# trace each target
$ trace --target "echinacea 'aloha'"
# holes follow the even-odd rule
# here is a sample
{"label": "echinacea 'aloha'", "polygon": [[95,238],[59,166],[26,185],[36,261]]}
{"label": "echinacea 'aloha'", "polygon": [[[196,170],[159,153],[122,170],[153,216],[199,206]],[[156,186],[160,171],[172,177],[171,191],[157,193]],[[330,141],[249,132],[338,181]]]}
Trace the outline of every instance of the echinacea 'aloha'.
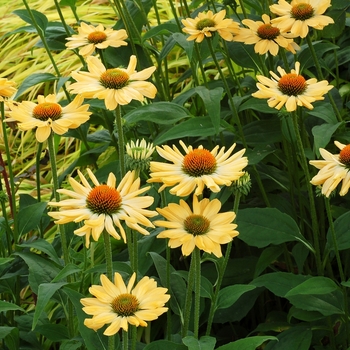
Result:
{"label": "echinacea 'aloha'", "polygon": [[166,228],[156,237],[169,239],[168,244],[171,248],[176,248],[181,246],[182,254],[186,256],[190,255],[196,246],[207,253],[211,253],[219,258],[222,256],[221,245],[231,242],[233,238],[240,234],[235,230],[237,225],[232,223],[236,216],[234,212],[219,213],[221,207],[221,203],[218,199],[210,200],[206,198],[199,201],[195,194],[193,197],[193,212],[185,201],[181,199],[179,204],[171,203],[166,208],[157,208],[157,210],[167,221],[162,221],[158,220],[153,223],[158,226]]}
{"label": "echinacea 'aloha'", "polygon": [[202,42],[205,37],[212,38],[212,33],[217,32],[224,40],[229,41],[233,41],[233,34],[238,34],[239,25],[230,18],[225,18],[226,14],[226,10],[222,10],[215,14],[210,10],[206,13],[200,12],[196,18],[190,18],[182,19],[182,24],[185,26],[182,30],[186,33],[191,35],[186,39],[189,41],[194,40],[198,43]]}
{"label": "echinacea 'aloha'", "polygon": [[317,186],[322,185],[322,194],[329,197],[333,190],[337,187],[340,182],[343,182],[339,193],[342,197],[348,193],[350,186],[350,144],[346,145],[339,142],[335,140],[335,144],[340,150],[340,154],[333,154],[322,148],[319,149],[320,153],[324,160],[313,160],[308,163],[314,166],[321,171],[311,179],[310,183]]}
{"label": "echinacea 'aloha'", "polygon": [[245,19],[241,22],[249,28],[240,28],[238,34],[234,37],[234,41],[242,42],[246,44],[254,44],[254,49],[256,53],[263,55],[269,52],[274,56],[278,54],[280,46],[290,52],[294,53],[301,48],[294,42],[292,35],[281,29],[271,24],[270,17],[264,13],[262,16],[263,21],[254,21],[249,19]]}
{"label": "echinacea 'aloha'", "polygon": [[72,72],[71,75],[77,82],[71,84],[69,88],[72,93],[80,94],[86,98],[96,98],[104,100],[107,110],[114,110],[119,104],[124,105],[128,104],[133,100],[143,101],[145,97],[154,98],[157,92],[156,88],[152,83],[144,80],[149,78],[155,70],[155,65],[138,72],[135,70],[137,62],[136,56],[132,54],[127,68],[113,68],[107,69],[99,59],[95,56],[89,56],[86,60],[89,71]]}
{"label": "echinacea 'aloha'", "polygon": [[331,6],[331,0],[293,0],[289,3],[284,0],[279,0],[277,4],[270,5],[270,11],[279,16],[272,20],[272,23],[277,25],[280,28],[287,31],[291,31],[293,35],[305,38],[309,31],[309,27],[319,30],[321,30],[329,24],[334,23],[334,20],[330,17],[322,14]]}
{"label": "echinacea 'aloha'", "polygon": [[10,118],[6,119],[6,121],[17,121],[19,129],[24,130],[30,130],[36,128],[36,139],[40,142],[44,142],[50,135],[52,131],[58,135],[62,135],[70,129],[78,128],[79,126],[89,120],[91,114],[88,110],[90,105],[86,104],[82,104],[85,99],[81,96],[76,96],[74,100],[67,105],[63,107],[57,102],[56,95],[50,94],[45,97],[40,94],[37,98],[37,103],[30,101],[24,101],[19,104],[11,104],[9,114]]}
{"label": "echinacea 'aloha'", "polygon": [[110,324],[105,330],[103,334],[111,337],[121,329],[128,332],[128,325],[147,327],[147,321],[151,321],[156,319],[169,309],[163,305],[169,300],[170,295],[166,294],[167,288],[158,287],[155,280],[146,276],[144,277],[134,286],[136,277],[134,272],[126,286],[120,274],[116,272],[114,275],[114,284],[105,275],[101,275],[100,279],[102,286],[98,285],[92,285],[88,290],[95,298],[83,298],[80,300],[84,307],[82,310],[87,314],[94,317],[84,320],[84,325],[96,331],[105,325]]}
{"label": "echinacea 'aloha'", "polygon": [[126,31],[123,29],[119,30],[115,30],[108,28],[105,29],[102,23],[96,26],[90,25],[82,21],[78,30],[78,34],[75,34],[65,39],[69,41],[65,44],[68,49],[74,49],[79,48],[79,54],[85,57],[90,56],[96,49],[105,49],[108,47],[115,47],[126,46],[128,42],[124,41],[128,37]]}
{"label": "echinacea 'aloha'", "polygon": [[195,190],[195,195],[202,194],[205,186],[209,188],[212,192],[219,192],[221,185],[229,186],[234,181],[244,174],[242,170],[248,163],[248,158],[243,156],[245,148],[231,155],[236,145],[234,143],[225,153],[225,147],[222,147],[219,152],[219,146],[217,146],[211,151],[205,149],[201,144],[197,149],[190,146],[187,147],[182,140],[179,142],[186,154],[184,156],[174,144],[172,148],[166,145],[161,147],[157,146],[157,151],[159,155],[172,163],[165,163],[152,161],[150,164],[150,176],[149,183],[156,182],[160,182],[164,184],[159,188],[159,192],[165,188],[171,186],[170,193],[179,196],[186,196],[190,194]]}
{"label": "echinacea 'aloha'", "polygon": [[300,63],[296,61],[294,70],[293,68],[289,74],[281,67],[277,67],[280,77],[272,71],[269,71],[273,78],[271,79],[261,75],[257,75],[258,83],[257,82],[258,91],[252,94],[253,97],[264,99],[268,99],[268,106],[280,110],[285,105],[287,112],[295,111],[298,106],[304,106],[309,109],[313,109],[313,102],[324,99],[323,95],[333,88],[326,80],[318,81],[314,78],[306,80],[303,76],[299,74],[300,68]]}
{"label": "echinacea 'aloha'", "polygon": [[130,140],[126,145],[126,163],[130,169],[137,169],[141,171],[149,168],[150,160],[151,162],[152,157],[151,157],[155,149],[153,143],[146,142],[146,139],[137,140],[136,141]]}
{"label": "echinacea 'aloha'", "polygon": [[120,221],[125,221],[126,225],[132,229],[136,230],[142,234],[149,235],[148,231],[140,226],[155,227],[147,218],[157,215],[156,211],[145,210],[153,203],[154,198],[150,196],[138,196],[147,191],[150,187],[140,188],[140,178],[135,179],[135,173],[130,171],[125,175],[116,188],[116,176],[112,173],[109,174],[106,184],[100,184],[90,169],[87,169],[88,175],[93,183],[92,187],[82,173],[78,169],[78,174],[82,183],[82,185],[73,178],[69,178],[69,182],[74,190],[60,189],[57,191],[72,198],[70,199],[65,199],[58,202],[49,202],[49,206],[60,207],[60,211],[49,212],[48,215],[56,219],[55,224],[63,224],[71,222],[83,222],[83,226],[75,230],[74,233],[79,236],[85,236],[87,248],[90,243],[90,235],[96,242],[104,229],[116,239],[120,239],[120,236],[116,230],[114,224],[118,228],[123,239],[126,243],[126,235],[123,227]]}
{"label": "echinacea 'aloha'", "polygon": [[16,87],[15,89],[16,83],[13,81],[11,81],[5,78],[0,78],[0,102],[4,101],[4,98],[8,98],[13,96],[17,91]]}

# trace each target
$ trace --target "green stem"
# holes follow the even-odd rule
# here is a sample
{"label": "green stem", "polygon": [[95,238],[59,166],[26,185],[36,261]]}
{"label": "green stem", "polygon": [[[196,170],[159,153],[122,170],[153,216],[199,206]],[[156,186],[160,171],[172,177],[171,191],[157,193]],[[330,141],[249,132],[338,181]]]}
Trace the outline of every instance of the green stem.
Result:
{"label": "green stem", "polygon": [[[124,330],[122,330],[122,340],[123,350],[128,350],[128,332]],[[107,350],[114,350],[114,348],[110,348]]]}
{"label": "green stem", "polygon": [[[227,244],[227,246],[226,251],[223,259],[222,264],[218,264],[219,268],[218,269],[218,278],[216,284],[214,294],[211,303],[208,319],[206,333],[207,336],[211,335],[210,334],[214,316],[217,309],[217,305],[216,305],[219,293],[225,272],[228,262],[230,255],[230,254],[232,247],[232,241]],[[233,210],[236,214],[237,215],[239,204],[241,196],[238,192],[234,200],[234,205]]]}
{"label": "green stem", "polygon": [[313,191],[312,186],[310,182],[311,177],[310,176],[307,160],[304,149],[300,134],[298,122],[298,116],[296,112],[292,112],[293,123],[296,137],[297,145],[298,153],[299,151],[301,165],[305,175],[306,181],[306,185],[308,193],[309,200],[312,225],[313,242],[315,250],[315,257],[316,261],[317,273],[319,276],[323,276],[323,271],[321,259],[321,255],[319,241],[319,231],[318,222],[315,203]]}
{"label": "green stem", "polygon": [[201,278],[201,266],[200,249],[196,246],[192,254],[192,258],[194,259],[195,265],[195,288],[194,293],[195,291],[194,310],[194,336],[197,340],[198,338],[199,331],[200,311],[200,300]]}
{"label": "green stem", "polygon": [[121,178],[123,178],[125,174],[125,169],[124,148],[124,139],[122,121],[121,113],[121,109],[120,105],[118,105],[115,111],[115,120],[117,129],[118,137],[118,151],[120,170],[120,174]]}

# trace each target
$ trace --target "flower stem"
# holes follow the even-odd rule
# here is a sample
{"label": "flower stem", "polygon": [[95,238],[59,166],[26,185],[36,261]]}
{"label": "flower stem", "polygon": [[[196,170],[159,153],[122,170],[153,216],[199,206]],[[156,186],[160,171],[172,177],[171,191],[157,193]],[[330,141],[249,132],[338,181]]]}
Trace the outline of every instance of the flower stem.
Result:
{"label": "flower stem", "polygon": [[310,182],[311,177],[310,176],[308,165],[305,153],[304,148],[300,134],[298,122],[298,116],[296,112],[291,112],[292,116],[295,133],[296,137],[297,145],[298,153],[299,151],[301,165],[305,175],[306,181],[306,185],[308,193],[309,200],[312,226],[313,242],[315,250],[315,255],[317,272],[319,276],[323,276],[323,269],[321,259],[321,255],[319,241],[319,231],[318,222],[315,203],[314,196],[311,183]]}
{"label": "flower stem", "polygon": [[200,301],[201,279],[201,266],[200,249],[196,246],[192,254],[192,258],[194,259],[195,265],[195,288],[194,293],[195,291],[194,310],[194,336],[197,340],[198,338],[199,331],[200,311]]}
{"label": "flower stem", "polygon": [[115,120],[117,129],[118,137],[118,149],[119,157],[120,173],[121,179],[125,174],[125,169],[124,148],[124,139],[122,123],[121,110],[121,109],[120,105],[118,105],[115,111]]}

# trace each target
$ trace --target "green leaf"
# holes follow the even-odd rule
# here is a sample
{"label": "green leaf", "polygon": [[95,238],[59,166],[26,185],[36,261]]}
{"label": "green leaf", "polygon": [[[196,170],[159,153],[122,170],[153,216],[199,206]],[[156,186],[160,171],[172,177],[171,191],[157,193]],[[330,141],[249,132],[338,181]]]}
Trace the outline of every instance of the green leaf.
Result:
{"label": "green leaf", "polygon": [[56,252],[53,247],[49,242],[44,239],[39,238],[35,241],[22,243],[23,244],[18,245],[18,247],[27,247],[36,249],[41,251],[45,253],[50,256],[53,261],[59,265],[61,264],[60,260]]}
{"label": "green leaf", "polygon": [[[338,250],[345,250],[349,248],[350,248],[350,213],[349,211],[338,217],[334,222],[334,228],[336,241]],[[330,228],[327,233],[327,249],[332,250],[330,251],[334,250],[334,243],[332,233]]]}
{"label": "green leaf", "polygon": [[145,41],[150,39],[156,36],[161,35],[165,35],[173,33],[178,32],[179,28],[178,28],[177,24],[168,22],[167,23],[163,23],[155,26],[149,30],[142,36],[142,40]]}
{"label": "green leaf", "polygon": [[20,310],[20,311],[24,312],[26,311],[17,305],[6,301],[4,301],[0,300],[0,312],[4,312],[16,310]]}
{"label": "green leaf", "polygon": [[144,350],[162,350],[166,349],[167,350],[188,350],[188,347],[182,344],[180,344],[173,342],[165,340],[156,340],[158,341],[153,341],[145,346],[143,349]]}
{"label": "green leaf", "polygon": [[0,266],[5,264],[14,260],[14,258],[0,258]]}
{"label": "green leaf", "polygon": [[210,117],[196,117],[187,120],[175,126],[159,136],[154,140],[154,144],[158,145],[164,143],[169,140],[173,140],[182,138],[187,137],[200,137],[200,136],[204,137],[211,136],[215,135],[215,130],[212,123]]}
{"label": "green leaf", "polygon": [[76,9],[76,0],[61,0],[60,2],[60,6],[68,6],[72,8],[73,10]]}
{"label": "green leaf", "polygon": [[64,266],[64,267],[57,275],[52,281],[52,283],[58,282],[59,281],[65,278],[70,275],[74,274],[75,273],[79,273],[83,270],[82,269],[75,265],[71,263],[68,264]]}
{"label": "green leaf", "polygon": [[327,123],[330,124],[337,124],[338,122],[336,115],[335,115],[333,107],[328,103],[323,102],[322,104],[318,105],[312,110],[307,111],[307,114],[314,116],[323,120]]}
{"label": "green leaf", "polygon": [[19,329],[15,327],[0,326],[0,339],[4,340],[5,341],[1,343],[6,346],[2,348],[10,350],[18,350],[19,348]]}
{"label": "green leaf", "polygon": [[48,82],[57,80],[57,77],[50,73],[35,73],[28,76],[24,79],[15,96],[14,99],[16,99],[20,96],[30,88],[40,83]]}
{"label": "green leaf", "polygon": [[174,33],[172,36],[175,41],[178,45],[184,49],[190,61],[192,60],[192,56],[194,45],[195,44],[191,41],[187,41],[187,36],[181,33]]}
{"label": "green leaf", "polygon": [[216,342],[216,339],[212,337],[208,336],[202,336],[199,340],[192,336],[186,336],[186,337],[182,339],[183,343],[191,350],[214,350]]}
{"label": "green leaf", "polygon": [[234,304],[243,294],[256,288],[254,285],[249,285],[238,284],[230,286],[224,288],[219,291],[217,303],[217,309],[227,308]]}
{"label": "green leaf", "polygon": [[261,120],[255,121],[245,125],[243,128],[243,130],[247,144],[250,145],[257,145],[261,144],[265,146],[265,145],[270,144],[276,142],[280,142],[282,139],[279,122],[274,118],[269,120]]}
{"label": "green leaf", "polygon": [[296,223],[291,217],[275,208],[249,208],[240,210],[237,220],[238,228],[240,233],[238,237],[246,243],[251,246],[262,248],[272,244],[276,245],[287,242],[294,241],[298,241],[302,243],[311,250],[313,249],[310,243],[302,236]]}
{"label": "green leaf", "polygon": [[221,346],[215,350],[242,350],[244,349],[248,350],[253,350],[260,346],[264,343],[268,341],[275,341],[279,340],[276,337],[272,336],[252,336],[254,337],[249,337],[235,341],[225,345]]}
{"label": "green leaf", "polygon": [[279,246],[271,246],[263,250],[256,265],[256,268],[254,274],[254,278],[258,277],[270,264],[277,260],[277,259],[283,252]]}
{"label": "green leaf", "polygon": [[333,125],[329,124],[327,124],[317,125],[312,128],[312,133],[314,136],[314,145],[315,151],[318,157],[320,156],[320,152],[319,149],[321,148],[325,148],[328,144],[330,142],[331,138],[339,126],[343,124],[343,121]]}
{"label": "green leaf", "polygon": [[20,236],[29,232],[34,229],[36,229],[38,225],[39,225],[47,205],[48,204],[44,202],[40,202],[28,206],[19,211],[18,216],[18,231]]}
{"label": "green leaf", "polygon": [[334,281],[330,279],[325,277],[317,276],[318,277],[313,277],[303,282],[297,286],[291,289],[285,296],[286,297],[297,295],[316,294],[314,295],[321,294],[325,294],[330,293],[340,288],[337,285]]}
{"label": "green leaf", "polygon": [[37,304],[36,305],[33,319],[32,330],[34,330],[38,322],[41,315],[54,293],[68,283],[66,282],[61,282],[59,283],[43,283],[39,285],[38,292]]}
{"label": "green leaf", "polygon": [[238,42],[230,41],[232,42],[227,42],[227,45],[230,57],[236,64],[242,67],[251,68],[255,70],[260,71],[261,59],[260,61],[259,55],[255,53],[253,45],[248,45]]}
{"label": "green leaf", "polygon": [[158,124],[173,125],[180,120],[189,118],[190,116],[189,112],[183,107],[177,104],[170,102],[156,102],[151,104],[140,107],[131,111],[124,115],[124,119],[125,119],[127,123],[136,123],[140,121],[145,121],[152,122]]}
{"label": "green leaf", "polygon": [[69,339],[69,336],[67,326],[62,324],[44,324],[36,327],[35,330],[36,334],[37,332],[39,333],[48,339],[54,342],[61,342]]}
{"label": "green leaf", "polygon": [[20,17],[23,20],[28,23],[32,25],[37,25],[42,32],[44,34],[48,24],[48,20],[46,16],[44,14],[33,9],[31,9],[31,12],[33,16],[33,19],[31,16],[29,12],[25,9],[19,9],[21,10],[17,10],[13,11],[13,13]]}
{"label": "green leaf", "polygon": [[267,101],[267,99],[260,99],[252,97],[250,98],[249,98],[239,106],[238,111],[239,112],[246,110],[256,110],[256,111],[268,114],[276,114],[280,112],[275,108],[272,108],[268,106]]}

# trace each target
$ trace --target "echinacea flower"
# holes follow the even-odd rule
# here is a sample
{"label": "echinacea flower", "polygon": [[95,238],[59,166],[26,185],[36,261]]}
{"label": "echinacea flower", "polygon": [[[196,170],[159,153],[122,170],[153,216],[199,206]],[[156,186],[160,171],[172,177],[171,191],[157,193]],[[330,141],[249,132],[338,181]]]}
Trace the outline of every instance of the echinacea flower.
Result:
{"label": "echinacea flower", "polygon": [[303,76],[299,74],[300,68],[300,63],[296,61],[294,70],[293,68],[289,74],[283,68],[279,67],[277,69],[280,74],[280,77],[270,70],[273,80],[261,75],[257,75],[258,83],[257,82],[258,91],[252,94],[253,97],[264,99],[268,99],[268,106],[280,110],[285,105],[287,112],[295,111],[298,106],[304,106],[309,109],[313,109],[313,102],[324,99],[323,95],[333,88],[326,80],[318,81],[314,78],[306,80]]}
{"label": "echinacea flower", "polygon": [[8,114],[11,117],[6,119],[6,121],[17,121],[20,130],[30,130],[36,128],[36,139],[40,142],[44,142],[50,135],[52,131],[58,135],[62,135],[70,129],[78,128],[79,126],[89,120],[91,114],[88,110],[89,108],[89,104],[82,104],[84,100],[82,96],[76,96],[74,100],[67,105],[63,107],[57,102],[56,95],[50,94],[45,97],[40,94],[37,98],[37,103],[30,101],[24,101],[19,104],[11,104]]}
{"label": "echinacea flower", "polygon": [[82,309],[85,313],[94,317],[84,320],[84,325],[96,331],[105,325],[110,324],[105,330],[103,334],[107,336],[112,336],[122,329],[128,332],[128,325],[147,327],[147,321],[151,321],[156,319],[169,309],[163,305],[169,300],[170,295],[166,294],[167,288],[158,287],[155,280],[146,276],[144,277],[134,286],[136,277],[134,272],[126,286],[120,274],[116,272],[114,275],[114,283],[108,279],[104,274],[100,276],[101,285],[92,285],[88,290],[95,298],[83,298],[79,301],[85,306]]}
{"label": "echinacea flower", "polygon": [[342,197],[348,193],[350,186],[350,144],[346,145],[336,141],[334,143],[340,150],[340,154],[333,154],[322,148],[319,151],[324,160],[313,160],[308,163],[321,170],[314,176],[310,182],[316,186],[322,186],[322,194],[329,197],[332,192],[338,185],[342,181],[342,185],[339,193]]}
{"label": "echinacea flower", "polygon": [[294,42],[292,35],[281,29],[271,24],[270,17],[264,13],[262,16],[263,23],[262,21],[254,21],[249,19],[245,19],[241,22],[249,28],[240,28],[238,34],[234,37],[234,41],[242,42],[248,45],[253,44],[255,52],[263,55],[269,52],[275,57],[278,53],[280,47],[281,47],[294,53],[301,48]]}
{"label": "echinacea flower", "polygon": [[309,31],[309,27],[319,30],[321,30],[329,24],[334,23],[334,20],[330,17],[322,14],[331,6],[331,0],[293,0],[289,3],[284,0],[279,0],[277,4],[270,5],[270,11],[279,16],[272,20],[272,23],[277,25],[281,29],[289,31],[294,35],[302,38],[306,37]]}
{"label": "echinacea flower", "polygon": [[195,149],[191,146],[187,147],[180,139],[180,144],[185,152],[184,156],[174,144],[172,148],[166,145],[161,147],[157,146],[157,151],[159,155],[172,163],[165,163],[152,161],[150,164],[150,176],[149,183],[156,182],[161,182],[164,184],[160,187],[159,192],[165,188],[171,186],[170,193],[179,196],[187,196],[195,190],[195,195],[202,194],[205,186],[209,188],[212,192],[219,192],[221,185],[229,186],[234,181],[244,174],[243,168],[248,164],[247,157],[242,157],[246,149],[243,149],[231,155],[236,145],[234,143],[225,153],[225,147],[222,147],[219,152],[219,146],[217,146],[211,151],[206,149],[201,145]]}
{"label": "echinacea flower", "polygon": [[207,198],[198,201],[197,196],[193,195],[193,211],[185,201],[181,199],[179,204],[171,203],[166,208],[157,208],[157,210],[167,221],[162,221],[158,220],[154,222],[156,226],[164,227],[166,229],[160,233],[156,238],[169,238],[168,246],[172,248],[176,248],[181,246],[182,254],[186,256],[190,255],[194,249],[196,247],[219,258],[222,256],[221,245],[231,242],[233,238],[240,234],[235,230],[237,225],[232,223],[236,216],[234,212],[219,213],[221,207],[221,203],[218,199],[210,200]]}
{"label": "echinacea flower", "polygon": [[145,170],[149,168],[150,160],[151,162],[152,157],[151,157],[155,149],[152,143],[147,143],[144,138],[141,140],[136,140],[136,143],[132,140],[126,144],[126,162],[127,166],[131,169]]}
{"label": "echinacea flower", "polygon": [[[79,236],[85,236],[87,248],[90,243],[90,235],[96,242],[105,229],[110,235],[119,240],[121,235],[125,243],[126,241],[126,235],[123,227],[120,221],[125,221],[127,226],[145,235],[149,235],[148,231],[140,226],[155,227],[147,218],[157,215],[156,211],[145,210],[153,203],[154,198],[150,196],[138,196],[147,191],[150,187],[140,188],[140,178],[135,178],[134,172],[128,171],[116,188],[116,176],[112,173],[109,174],[106,184],[100,184],[90,169],[86,169],[93,184],[92,186],[78,169],[78,174],[82,184],[70,177],[69,182],[74,190],[60,189],[57,191],[72,198],[66,199],[56,202],[49,202],[49,206],[60,207],[60,211],[49,212],[48,215],[56,219],[55,224],[63,224],[71,222],[83,222],[83,226],[75,230],[74,233]],[[120,236],[116,230],[115,226],[120,230]]]}
{"label": "echinacea flower", "polygon": [[4,98],[8,98],[14,95],[17,91],[16,87],[15,89],[16,83],[5,78],[0,78],[0,102],[4,101]]}
{"label": "echinacea flower", "polygon": [[79,48],[79,54],[85,57],[90,56],[96,49],[105,49],[109,47],[115,47],[126,46],[128,42],[124,41],[128,37],[126,31],[123,29],[119,30],[115,30],[108,28],[105,29],[102,24],[95,26],[84,23],[83,21],[78,29],[78,34],[75,34],[65,39],[69,41],[65,44],[68,49],[74,49]]}
{"label": "echinacea flower", "polygon": [[228,18],[225,19],[226,14],[226,10],[222,10],[219,12],[214,14],[210,9],[207,13],[201,12],[194,19],[190,18],[182,19],[182,24],[184,25],[183,32],[191,35],[186,39],[189,41],[194,40],[198,43],[202,42],[205,37],[212,37],[212,33],[217,32],[224,40],[229,41],[233,41],[233,34],[238,33],[239,24]]}
{"label": "echinacea flower", "polygon": [[118,104],[123,105],[129,104],[133,100],[143,101],[144,97],[154,98],[157,92],[156,88],[152,83],[144,80],[149,78],[155,70],[155,65],[138,72],[135,70],[137,62],[136,56],[132,55],[127,68],[113,68],[107,69],[99,59],[95,56],[89,56],[86,60],[89,71],[72,72],[72,76],[77,82],[70,85],[70,92],[80,94],[86,98],[97,98],[105,101],[106,108],[109,110],[114,110]]}

